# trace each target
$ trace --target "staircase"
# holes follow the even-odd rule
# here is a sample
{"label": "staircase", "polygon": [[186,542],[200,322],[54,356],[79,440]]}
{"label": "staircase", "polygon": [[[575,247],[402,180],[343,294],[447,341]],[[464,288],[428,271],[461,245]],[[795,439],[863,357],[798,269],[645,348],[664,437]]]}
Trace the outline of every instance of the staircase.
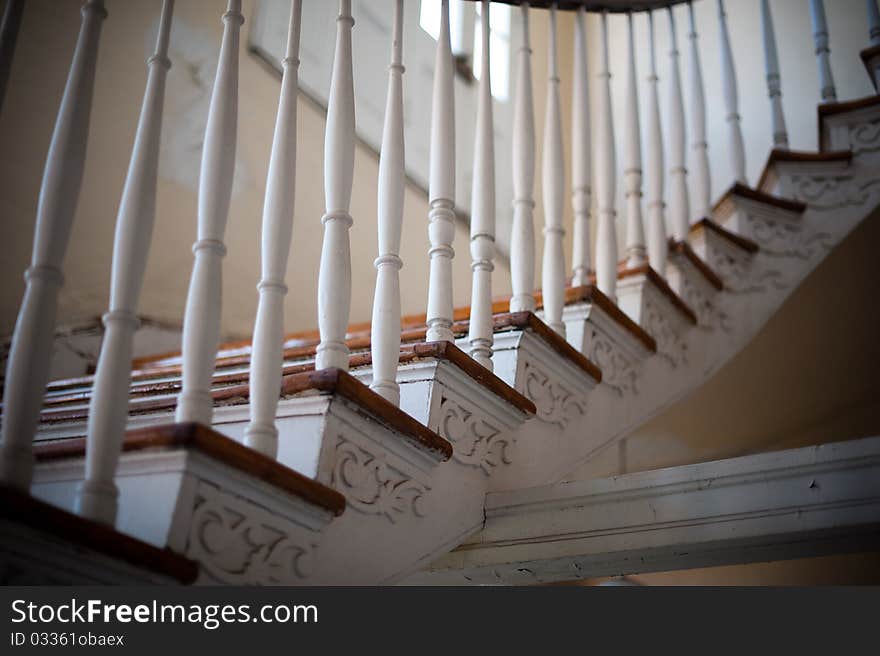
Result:
{"label": "staircase", "polygon": [[[683,113],[670,138],[669,236],[666,232],[663,150],[656,96],[649,104],[647,217],[641,218],[641,164],[634,58],[630,57],[633,100],[625,110],[626,248],[620,261],[615,216],[616,182],[606,23],[595,153],[596,170],[589,176],[589,146],[574,142],[574,182],[576,250],[570,277],[562,268],[562,163],[557,73],[551,65],[544,160],[545,257],[541,287],[535,290],[533,220],[534,131],[529,67],[520,66],[513,148],[525,165],[514,171],[513,297],[491,300],[495,201],[488,54],[482,62],[471,215],[473,293],[469,307],[451,307],[452,115],[448,3],[442,2],[432,129],[431,260],[427,314],[401,317],[398,276],[403,184],[401,2],[397,1],[379,182],[379,252],[373,321],[347,326],[352,283],[347,227],[354,138],[350,1],[341,0],[325,149],[326,209],[319,290],[319,331],[283,336],[284,271],[290,239],[295,149],[286,128],[294,124],[300,2],[294,0],[266,197],[261,295],[253,341],[218,346],[221,258],[235,143],[236,63],[240,3],[230,0],[206,135],[195,258],[180,352],[130,361],[131,342],[155,188],[164,50],[171,22],[171,4],[166,1],[117,229],[111,305],[97,374],[43,384],[47,341],[54,321],[53,282],[61,270],[63,211],[44,207],[4,388],[2,474],[11,503],[49,504],[70,525],[88,521],[142,544],[197,563],[197,582],[267,584],[528,583],[791,556],[785,545],[799,540],[801,554],[874,543],[880,532],[880,490],[876,490],[880,443],[869,439],[820,452],[795,451],[661,470],[618,480],[565,482],[568,476],[701,385],[750,342],[807,275],[880,203],[880,96],[818,106],[820,152],[793,152],[780,137],[754,187],[745,182],[732,55],[722,42],[734,164],[743,173],[713,205],[706,197],[707,170],[683,174]],[[96,48],[102,3],[89,0],[64,102],[57,129],[52,144],[67,154],[58,167],[76,167],[76,130],[88,129],[75,109],[88,104],[89,48]],[[590,180],[598,207],[595,259],[588,240]],[[575,10],[580,31],[590,3],[570,2],[557,8]],[[734,514],[742,520],[732,532],[714,529]],[[46,194],[64,200],[47,169]],[[653,500],[666,503],[652,521],[644,517]],[[803,480],[833,489],[817,498]],[[635,3],[656,13],[670,2]],[[771,25],[764,41],[769,53],[776,51]],[[822,28],[822,1],[810,3]],[[573,134],[589,134],[589,123],[573,126]],[[575,122],[589,119],[586,98]],[[554,53],[556,5],[550,7]],[[581,33],[574,56],[586,55]],[[60,544],[71,537],[55,524]]]}

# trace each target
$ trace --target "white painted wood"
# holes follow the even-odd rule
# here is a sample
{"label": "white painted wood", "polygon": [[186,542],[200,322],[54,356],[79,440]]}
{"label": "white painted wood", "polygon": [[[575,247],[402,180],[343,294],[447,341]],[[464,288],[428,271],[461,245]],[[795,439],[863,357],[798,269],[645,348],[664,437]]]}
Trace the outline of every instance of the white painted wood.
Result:
{"label": "white painted wood", "polygon": [[171,63],[167,57],[174,0],[163,0],[155,52],[147,59],[148,77],[129,167],[118,212],[113,256],[109,310],[103,317],[105,332],[101,346],[89,410],[87,438],[86,478],[78,496],[77,512],[89,518],[111,524],[115,522],[117,490],[114,481],[121,443],[127,420],[134,333],[139,323],[136,312],[145,270],[155,216],[158,161],[166,78]]}
{"label": "white painted wood", "polygon": [[514,102],[513,151],[512,165],[514,194],[510,260],[512,291],[509,307],[511,312],[536,310],[536,302],[533,294],[535,282],[535,248],[533,215],[535,204],[533,194],[535,167],[535,136],[529,25],[529,5],[525,2],[521,7],[522,40],[517,53],[517,78]]}
{"label": "white painted wood", "polygon": [[598,211],[596,245],[596,277],[598,289],[613,301],[616,301],[617,270],[617,244],[615,203],[616,183],[616,159],[614,141],[613,111],[611,99],[607,17],[607,12],[603,12],[601,19],[602,42],[599,93],[599,114],[596,121],[596,149],[595,180]]}
{"label": "white painted wood", "polygon": [[689,79],[690,95],[691,139],[693,154],[693,164],[692,177],[694,190],[695,212],[693,216],[695,220],[711,216],[712,199],[711,194],[711,179],[706,132],[706,108],[704,86],[700,59],[699,40],[692,1],[688,1],[689,21]]}
{"label": "white painted wood", "polygon": [[573,75],[572,88],[572,201],[574,217],[573,223],[572,268],[573,272],[572,286],[590,285],[591,263],[590,230],[592,182],[591,161],[592,157],[588,66],[586,36],[586,8],[579,7],[575,19]]}
{"label": "white painted wood", "polygon": [[880,45],[880,10],[878,10],[877,0],[866,0],[866,5],[869,31],[870,43],[872,47]]}
{"label": "white painted wood", "polygon": [[250,421],[245,432],[245,444],[272,458],[276,457],[278,432],[275,422],[283,364],[284,318],[284,298],[288,290],[285,280],[285,275],[292,236],[296,176],[298,71],[302,8],[302,0],[292,0],[285,56],[282,62],[281,88],[269,164],[264,201],[261,258],[261,279],[258,285],[259,299],[254,329],[250,367]]}
{"label": "white painted wood", "polygon": [[[679,55],[675,17],[672,7],[668,7],[670,34],[669,97],[669,211],[672,236],[678,241],[686,239],[690,223],[690,205],[687,181],[686,154],[686,138],[683,96],[679,68]],[[660,270],[660,275],[665,275],[665,271]]]}
{"label": "white painted wood", "polygon": [[639,108],[633,23],[633,16],[630,12],[627,16],[628,24],[628,39],[629,63],[627,72],[625,110],[625,149],[624,174],[627,221],[626,249],[627,267],[634,268],[642,265],[647,262],[642,212],[642,179],[641,134],[639,122]]}
{"label": "white painted wood", "polygon": [[470,247],[472,259],[472,290],[468,340],[470,356],[488,369],[492,370],[493,319],[492,314],[491,277],[495,247],[495,183],[493,117],[490,74],[490,3],[485,0],[482,3],[481,38],[483,58],[478,95],[478,104],[474,143],[474,158],[472,188],[472,210],[470,232]]}
{"label": "white painted wood", "polygon": [[665,211],[664,191],[665,171],[662,128],[661,124],[653,15],[653,12],[648,12],[649,28],[649,42],[651,70],[647,77],[648,93],[648,100],[646,112],[647,142],[646,149],[648,160],[646,181],[647,203],[647,240],[649,264],[657,272],[665,272],[668,252]]}
{"label": "white painted wood", "polygon": [[830,57],[829,34],[823,0],[809,0],[810,12],[818,71],[821,98],[823,102],[837,102],[836,90],[830,64]]}
{"label": "white painted wood", "polygon": [[455,196],[455,133],[454,110],[454,62],[450,45],[449,0],[441,0],[441,27],[436,49],[431,124],[429,199],[430,205],[429,215],[430,265],[426,321],[427,327],[426,341],[453,341],[454,337],[451,329],[453,318],[452,263],[455,254],[452,246],[455,230],[454,200]]}
{"label": "white painted wood", "polygon": [[0,110],[2,108],[12,63],[24,5],[24,0],[7,0],[0,24]]}
{"label": "white painted wood", "polygon": [[519,584],[753,562],[853,550],[853,545],[876,545],[880,516],[880,437],[868,438],[629,474],[610,478],[564,482],[540,487],[488,494],[486,502],[486,526],[482,531],[409,583]]}
{"label": "white painted wood", "polygon": [[224,237],[231,198],[237,134],[239,33],[243,21],[240,0],[228,0],[227,10],[222,17],[224,25],[217,70],[211,97],[204,141],[200,172],[198,202],[198,238],[192,247],[195,256],[185,310],[182,336],[183,376],[176,414],[177,422],[198,422],[210,425],[213,407],[210,387],[219,338],[222,295],[222,260],[226,252]]}
{"label": "white painted wood", "polygon": [[349,366],[349,350],[344,340],[350,312],[351,286],[351,262],[349,230],[354,222],[349,212],[354,169],[355,111],[353,86],[351,34],[354,21],[351,15],[351,0],[340,0],[337,24],[336,45],[327,114],[324,157],[325,214],[322,218],[324,233],[319,269],[318,294],[318,315],[320,343],[317,348],[316,369],[336,368],[347,370]]}
{"label": "white painted wood", "polygon": [[729,141],[728,146],[730,153],[732,175],[737,182],[747,185],[744,143],[740,123],[741,119],[738,108],[738,96],[736,74],[723,0],[718,0],[719,32],[721,51],[721,76],[726,118],[729,128]]}
{"label": "white painted wood", "polygon": [[371,325],[371,346],[373,373],[372,389],[395,405],[399,405],[400,393],[396,378],[399,358],[401,309],[399,273],[403,263],[399,255],[402,225],[405,176],[404,166],[403,67],[402,61],[403,43],[403,0],[396,0],[394,8],[391,55],[384,130],[379,162],[378,191],[378,233],[379,255],[375,262],[377,274]]}
{"label": "white painted wood", "polygon": [[99,39],[102,23],[107,14],[102,0],[88,0],[83,4],[81,25],[50,144],[39,195],[31,264],[25,273],[26,287],[13,334],[4,382],[2,436],[0,448],[0,481],[25,490],[30,486],[33,465],[32,440],[35,435],[48,375],[59,291],[63,281],[62,264],[69,241],[83,174]]}
{"label": "white painted wood", "polygon": [[563,240],[565,232],[563,224],[564,182],[565,175],[562,136],[562,124],[559,93],[560,78],[558,74],[556,8],[555,2],[550,8],[548,42],[548,82],[543,143],[542,176],[542,189],[544,220],[544,239],[542,277],[542,290],[545,322],[560,335],[565,335],[565,325],[562,320],[565,289],[565,263]]}
{"label": "white painted wood", "polygon": [[767,89],[771,105],[771,120],[774,148],[789,149],[788,136],[782,104],[781,81],[773,19],[768,0],[761,0],[761,25],[764,48],[764,53]]}

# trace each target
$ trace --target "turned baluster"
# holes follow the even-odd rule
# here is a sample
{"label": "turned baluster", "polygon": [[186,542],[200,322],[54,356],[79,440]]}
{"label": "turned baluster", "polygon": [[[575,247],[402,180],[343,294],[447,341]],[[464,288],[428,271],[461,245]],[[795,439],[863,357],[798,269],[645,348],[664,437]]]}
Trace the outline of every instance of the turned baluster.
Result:
{"label": "turned baluster", "polygon": [[24,0],[7,0],[0,25],[0,109],[1,111],[12,63],[24,5]]}
{"label": "turned baluster", "polygon": [[325,213],[322,219],[324,233],[319,269],[318,292],[318,315],[320,343],[317,348],[316,369],[336,368],[347,370],[349,366],[349,350],[344,340],[350,311],[351,287],[351,260],[349,231],[354,221],[349,213],[354,168],[355,116],[352,65],[352,47],[351,34],[354,21],[351,15],[351,0],[340,0],[335,49],[328,104],[325,137],[324,164]]}
{"label": "turned baluster", "polygon": [[823,0],[809,0],[810,12],[818,71],[821,97],[823,102],[837,102],[835,85],[830,64],[829,34]]}
{"label": "turned baluster", "polygon": [[288,290],[284,280],[292,236],[296,172],[297,93],[302,0],[292,0],[285,55],[282,61],[281,89],[270,156],[264,200],[261,254],[261,279],[258,285],[259,299],[253,335],[250,376],[250,421],[245,431],[245,444],[273,458],[277,455],[278,432],[275,423],[283,365],[283,346],[284,298]]}
{"label": "turned baluster", "polygon": [[719,34],[721,49],[721,73],[724,102],[729,134],[729,150],[733,177],[738,183],[746,184],[746,168],[744,144],[738,107],[738,96],[736,75],[723,0],[718,0]]}
{"label": "turned baluster", "polygon": [[392,38],[392,49],[383,133],[379,164],[378,193],[378,232],[379,256],[375,261],[377,277],[373,307],[371,345],[373,373],[372,389],[394,404],[399,405],[399,388],[396,378],[400,344],[400,319],[401,311],[399,271],[403,264],[399,256],[403,214],[404,186],[404,131],[402,77],[403,0],[396,0],[394,7]]}
{"label": "turned baluster", "polygon": [[512,146],[513,192],[513,220],[510,256],[512,291],[509,307],[511,312],[536,310],[536,302],[533,294],[535,277],[535,249],[533,212],[535,205],[533,194],[535,167],[535,141],[529,24],[529,7],[527,2],[521,6],[522,26],[522,42],[517,53],[517,80],[514,107]]}
{"label": "turned baluster", "polygon": [[2,438],[0,449],[0,481],[25,490],[29,488],[33,469],[32,441],[35,433],[48,377],[59,290],[63,282],[62,265],[69,240],[83,175],[98,46],[102,22],[107,15],[102,0],[87,0],[82,7],[82,20],[67,80],[50,143],[39,195],[31,264],[25,273],[26,286],[14,331],[4,380]]}
{"label": "turned baluster", "polygon": [[694,12],[693,3],[689,1],[688,5],[690,30],[689,35],[690,48],[689,57],[689,72],[692,130],[692,148],[694,153],[693,184],[695,191],[696,219],[711,216],[711,180],[706,133],[706,115],[704,85],[700,60],[699,43]]}
{"label": "turned baluster", "polygon": [[625,155],[624,170],[625,192],[627,211],[627,241],[626,245],[627,267],[633,268],[643,265],[646,261],[645,239],[642,215],[642,179],[641,138],[639,120],[639,104],[638,100],[633,19],[632,12],[627,14],[628,28],[628,40],[629,62],[626,85],[625,136]]}
{"label": "turned baluster", "polygon": [[222,295],[222,260],[226,252],[224,237],[231,197],[236,144],[238,87],[239,30],[243,21],[240,0],[229,0],[226,13],[221,16],[224,26],[218,65],[210,102],[201,162],[198,199],[198,240],[193,244],[194,262],[185,309],[182,340],[182,389],[178,399],[176,418],[178,422],[198,422],[210,425],[213,411],[211,383],[219,339]]}
{"label": "turned baluster", "polygon": [[478,102],[474,143],[474,153],[470,239],[472,278],[471,310],[468,335],[469,353],[473,359],[492,371],[493,324],[491,290],[491,274],[493,270],[495,219],[495,184],[493,118],[490,73],[490,2],[483,0],[481,18],[482,65],[478,93]]}
{"label": "turned baluster", "polygon": [[[686,138],[684,118],[684,104],[679,69],[679,54],[677,38],[676,22],[672,7],[667,7],[670,26],[670,33],[669,106],[669,149],[670,169],[669,210],[671,217],[672,236],[677,240],[682,240],[687,237],[690,221],[690,207],[687,183],[686,152]],[[665,271],[659,271],[660,275],[665,275]]]}
{"label": "turned baluster", "polygon": [[111,277],[110,308],[103,318],[105,331],[97,366],[88,417],[85,480],[80,488],[77,502],[79,514],[111,524],[115,521],[117,506],[117,490],[114,481],[128,410],[131,365],[134,333],[139,323],[136,312],[143,281],[155,215],[158,161],[166,76],[171,64],[167,56],[174,0],[164,0],[155,51],[147,60],[148,76],[140,117],[117,218]]}
{"label": "turned baluster", "polygon": [[449,0],[442,0],[440,30],[436,50],[432,104],[429,173],[429,214],[430,266],[426,320],[427,326],[426,341],[455,341],[451,328],[453,320],[452,263],[454,256],[453,244],[455,229],[454,196],[455,182],[454,73],[453,57],[450,43]]}
{"label": "turned baluster", "polygon": [[653,13],[648,11],[650,59],[651,70],[647,77],[648,89],[647,120],[647,143],[646,150],[648,158],[646,182],[647,204],[647,229],[648,255],[650,266],[656,271],[664,273],[668,254],[665,218],[664,185],[664,159],[655,47]]}
{"label": "turned baluster", "polygon": [[608,33],[607,26],[607,11],[601,14],[601,28],[602,40],[599,100],[596,134],[596,165],[595,176],[597,203],[596,279],[599,290],[616,303],[617,269],[617,257],[618,253],[615,216],[616,162],[610,82]]}
{"label": "turned baluster", "polygon": [[590,231],[591,181],[591,161],[592,153],[590,128],[588,67],[586,40],[586,9],[579,6],[575,18],[574,50],[572,96],[572,203],[573,207],[572,286],[589,285],[591,272]]}
{"label": "turned baluster", "polygon": [[565,336],[565,325],[562,320],[565,290],[565,268],[563,242],[564,167],[557,53],[556,6],[555,2],[550,8],[548,50],[548,84],[543,142],[542,185],[544,220],[544,243],[542,267],[542,286],[545,322],[558,333]]}
{"label": "turned baluster", "polygon": [[771,120],[774,148],[788,149],[788,137],[781,99],[781,83],[774,26],[771,11],[769,5],[769,0],[761,0],[761,24],[763,40],[767,88],[771,106]]}

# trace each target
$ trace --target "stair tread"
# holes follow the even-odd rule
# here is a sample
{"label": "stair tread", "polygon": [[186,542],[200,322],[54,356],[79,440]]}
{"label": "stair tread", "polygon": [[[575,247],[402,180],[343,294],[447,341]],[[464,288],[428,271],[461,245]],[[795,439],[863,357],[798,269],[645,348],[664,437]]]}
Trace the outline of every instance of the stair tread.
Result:
{"label": "stair tread", "polygon": [[723,282],[717,274],[695,253],[690,245],[685,240],[678,241],[670,237],[669,244],[670,252],[680,255],[688,260],[703,277],[718,291],[722,291],[724,287]]}
{"label": "stair tread", "polygon": [[6,520],[25,525],[33,529],[51,534],[63,540],[126,562],[139,568],[152,571],[175,579],[184,584],[193,583],[198,575],[198,563],[167,548],[160,548],[118,531],[114,527],[74,514],[36,498],[25,492],[5,485],[0,485],[0,517]]}
{"label": "stair tread", "polygon": [[639,275],[643,275],[655,285],[671,302],[674,307],[693,325],[697,325],[697,317],[693,310],[689,307],[657,272],[648,264],[632,268],[626,268],[624,262],[618,272],[618,279],[624,279]]}
{"label": "stair tread", "polygon": [[[161,448],[181,448],[200,452],[229,466],[260,479],[336,516],[340,515],[345,509],[345,499],[340,493],[279,463],[275,460],[241,444],[201,424],[190,422],[170,424],[127,431],[122,444],[123,452],[133,452]],[[34,444],[35,459],[40,462],[71,458],[84,457],[86,448],[86,438],[79,437]]]}
{"label": "stair tread", "polygon": [[759,246],[753,241],[728,230],[709,218],[702,218],[690,227],[690,231],[693,235],[703,229],[707,229],[724,238],[734,245],[750,253],[755,253],[759,250]]}
{"label": "stair tread", "polygon": [[776,162],[850,162],[852,158],[852,151],[799,151],[784,149],[772,149],[760,176],[755,190],[738,182],[715,204],[714,209],[730,194],[736,190],[738,194],[787,209],[795,211],[803,211],[807,205],[798,201],[786,200],[761,191],[773,167]]}
{"label": "stair tread", "polygon": [[309,371],[282,377],[282,393],[287,396],[313,392],[336,394],[345,398],[366,410],[377,419],[409,440],[415,446],[432,454],[442,460],[448,460],[452,455],[453,449],[450,443],[359,381],[350,374],[340,369],[326,369],[318,371]]}

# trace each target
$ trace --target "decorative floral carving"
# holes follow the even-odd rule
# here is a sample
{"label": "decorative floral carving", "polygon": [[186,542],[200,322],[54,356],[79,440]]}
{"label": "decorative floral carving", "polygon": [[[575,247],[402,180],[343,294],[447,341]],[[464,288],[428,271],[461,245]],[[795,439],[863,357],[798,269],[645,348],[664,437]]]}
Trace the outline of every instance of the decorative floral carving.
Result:
{"label": "decorative floral carving", "polygon": [[638,372],[634,361],[627,355],[609,338],[603,333],[593,328],[590,333],[589,344],[586,355],[602,372],[602,382],[621,394],[632,392],[637,393]]}
{"label": "decorative floral carving", "polygon": [[440,404],[439,434],[454,445],[453,459],[463,464],[480,468],[488,476],[494,468],[511,463],[508,451],[511,442],[501,429],[480,418],[457,402],[447,397],[443,397]]}
{"label": "decorative floral carving", "polygon": [[856,179],[851,173],[844,175],[798,175],[792,176],[792,191],[795,198],[809,204],[814,210],[830,210],[848,206],[857,206],[865,204],[871,195],[875,193],[880,185],[880,179],[874,178],[867,180]]}
{"label": "decorative floral carving", "polygon": [[703,287],[694,283],[692,279],[687,275],[682,275],[682,283],[679,294],[683,301],[693,310],[696,315],[700,325],[712,328],[716,326],[716,311],[713,300]]}
{"label": "decorative floral carving", "polygon": [[520,391],[535,404],[538,418],[544,421],[558,426],[565,429],[575,413],[581,416],[585,414],[585,405],[579,400],[577,395],[567,389],[557,381],[558,376],[549,376],[543,371],[532,363],[526,361],[523,372],[523,380]]}
{"label": "decorative floral carving", "polygon": [[685,342],[674,328],[665,310],[660,307],[650,296],[644,302],[641,325],[656,341],[659,353],[664,356],[674,367],[681,363],[686,362],[686,354],[687,346]]}
{"label": "decorative floral carving", "polygon": [[864,152],[871,152],[880,150],[880,120],[874,120],[850,126],[850,147],[854,154],[858,154]]}
{"label": "decorative floral carving", "polygon": [[276,517],[256,506],[202,482],[197,491],[186,551],[187,555],[197,560],[211,577],[222,583],[262,585],[288,584],[301,581],[309,576],[316,546],[303,534],[306,530]]}
{"label": "decorative floral carving", "polygon": [[350,442],[340,437],[337,447],[335,463],[332,474],[332,486],[345,495],[349,506],[366,514],[384,515],[392,524],[406,515],[424,516],[423,499],[430,488],[410,478],[410,476]]}
{"label": "decorative floral carving", "polygon": [[759,244],[763,252],[770,254],[809,259],[813,257],[818,249],[827,250],[831,248],[831,237],[829,233],[823,232],[817,232],[807,236],[801,224],[788,221],[776,220],[752,214],[748,214],[746,218],[750,228],[752,239]]}

